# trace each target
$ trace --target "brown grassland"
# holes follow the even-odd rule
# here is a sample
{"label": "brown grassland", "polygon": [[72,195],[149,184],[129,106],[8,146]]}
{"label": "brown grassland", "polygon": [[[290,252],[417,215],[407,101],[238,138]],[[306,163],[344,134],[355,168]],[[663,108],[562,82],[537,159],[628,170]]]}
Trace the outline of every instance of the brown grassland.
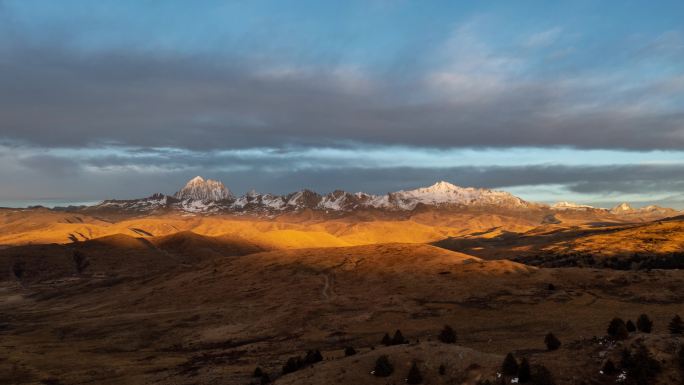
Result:
{"label": "brown grassland", "polygon": [[[402,384],[413,362],[421,369],[424,384],[467,384],[495,380],[507,352],[549,369],[558,384],[614,384],[618,376],[598,373],[607,358],[619,364],[622,348],[644,344],[662,367],[653,384],[679,384],[684,378],[674,354],[684,338],[670,335],[666,325],[676,313],[684,316],[684,271],[680,268],[652,268],[647,260],[676,260],[684,249],[684,220],[678,218],[630,223],[559,215],[561,224],[542,224],[543,214],[418,211],[398,218],[370,212],[332,218],[309,213],[271,218],[163,214],[143,217],[86,215],[37,209],[0,211],[0,384],[241,384],[260,383],[251,375],[258,365],[278,384]],[[635,321],[641,313],[653,319],[653,333],[632,333],[623,341],[602,340],[612,317]],[[323,361],[286,375],[280,374],[287,359],[313,349],[321,350]],[[380,355],[388,355],[396,370],[389,378],[370,375]],[[410,343],[384,347],[380,338],[399,329]],[[444,325],[451,325],[457,333],[457,344],[443,344],[436,337]],[[543,337],[551,331],[562,341],[561,349],[547,352]],[[349,345],[359,353],[346,358],[343,350]]]}

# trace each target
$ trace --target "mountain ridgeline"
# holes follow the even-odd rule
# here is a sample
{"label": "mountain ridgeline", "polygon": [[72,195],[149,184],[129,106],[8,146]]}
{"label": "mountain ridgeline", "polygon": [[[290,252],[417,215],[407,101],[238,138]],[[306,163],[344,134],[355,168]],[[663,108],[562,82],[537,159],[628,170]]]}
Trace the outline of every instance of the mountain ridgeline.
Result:
{"label": "mountain ridgeline", "polygon": [[308,209],[326,213],[342,213],[360,210],[378,210],[392,212],[411,211],[421,207],[493,209],[511,211],[546,210],[550,212],[585,212],[621,216],[638,216],[664,217],[678,215],[678,211],[672,209],[653,206],[636,209],[624,203],[610,210],[566,202],[560,202],[552,206],[526,201],[507,192],[480,188],[462,187],[443,181],[439,181],[431,186],[376,195],[362,192],[351,193],[346,191],[338,190],[323,195],[307,189],[283,195],[263,194],[253,190],[241,196],[236,196],[221,182],[196,176],[172,196],[158,193],[146,198],[127,200],[107,200],[93,206],[87,207],[86,210],[114,210],[127,212],[154,213],[162,211],[177,211],[204,214],[219,214],[223,213],[276,215],[289,212],[296,212]]}

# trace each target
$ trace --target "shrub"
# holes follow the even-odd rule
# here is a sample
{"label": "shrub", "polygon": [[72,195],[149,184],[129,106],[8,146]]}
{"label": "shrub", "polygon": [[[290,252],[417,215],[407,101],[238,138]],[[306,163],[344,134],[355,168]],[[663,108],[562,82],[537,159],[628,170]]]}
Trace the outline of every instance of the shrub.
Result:
{"label": "shrub", "polygon": [[[446,371],[446,368],[444,364],[441,364],[438,369],[439,376],[440,375],[445,375]],[[684,351],[684,349],[681,350]]]}
{"label": "shrub", "polygon": [[438,337],[439,340],[444,343],[452,344],[456,343],[457,339],[457,336],[455,331],[450,326],[446,325],[445,325]]}
{"label": "shrub", "polygon": [[617,371],[617,369],[612,361],[609,358],[604,364],[601,370],[605,375],[614,375]]}
{"label": "shrub", "polygon": [[517,374],[518,373],[518,369],[519,367],[516,359],[515,358],[512,353],[508,353],[503,361],[501,370],[504,375],[513,376]]}
{"label": "shrub", "polygon": [[266,373],[264,373],[261,377],[260,381],[260,385],[266,385],[271,383],[271,381],[270,376]]}
{"label": "shrub", "polygon": [[380,377],[387,377],[392,374],[394,370],[393,366],[390,362],[387,355],[381,355],[376,361],[374,370],[373,375]]}
{"label": "shrub", "polygon": [[259,378],[263,376],[263,371],[260,367],[256,367],[253,373],[253,377]]}
{"label": "shrub", "polygon": [[517,375],[520,383],[526,383],[530,381],[531,379],[531,374],[530,367],[529,363],[526,358],[523,358],[519,366]]}
{"label": "shrub", "polygon": [[396,330],[396,331],[391,341],[391,344],[394,345],[404,344],[408,342],[407,341],[402,334],[400,330]]}
{"label": "shrub", "polygon": [[406,382],[409,384],[421,384],[423,380],[422,376],[418,367],[415,361],[412,365],[407,376]]}
{"label": "shrub", "polygon": [[344,351],[345,356],[351,356],[356,354],[358,352],[352,347],[346,347]]}
{"label": "shrub", "polygon": [[547,290],[551,291],[555,291],[556,289],[555,285],[553,283],[549,283],[547,286]]}
{"label": "shrub", "polygon": [[632,333],[636,331],[637,330],[635,325],[632,320],[628,320],[626,324],[626,328],[629,333]]}
{"label": "shrub", "polygon": [[683,334],[684,332],[684,323],[679,315],[675,315],[668,325],[668,328],[671,334]]}
{"label": "shrub", "polygon": [[548,350],[551,351],[557,350],[561,345],[561,343],[556,336],[552,333],[548,333],[545,337],[544,342],[546,345]]}
{"label": "shrub", "polygon": [[652,329],[653,323],[650,319],[646,314],[643,314],[638,317],[636,325],[638,330],[645,333],[651,333]]}

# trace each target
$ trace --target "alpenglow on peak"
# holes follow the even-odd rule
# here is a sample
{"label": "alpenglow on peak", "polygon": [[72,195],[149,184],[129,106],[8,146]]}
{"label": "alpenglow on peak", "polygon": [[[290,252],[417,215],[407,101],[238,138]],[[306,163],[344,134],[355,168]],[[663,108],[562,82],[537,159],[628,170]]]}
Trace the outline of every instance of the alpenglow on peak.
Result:
{"label": "alpenglow on peak", "polygon": [[187,199],[205,201],[218,201],[233,198],[233,194],[231,192],[222,182],[209,179],[205,180],[200,176],[196,176],[196,177],[187,182],[187,184],[180,190],[174,194],[174,197],[181,200]]}

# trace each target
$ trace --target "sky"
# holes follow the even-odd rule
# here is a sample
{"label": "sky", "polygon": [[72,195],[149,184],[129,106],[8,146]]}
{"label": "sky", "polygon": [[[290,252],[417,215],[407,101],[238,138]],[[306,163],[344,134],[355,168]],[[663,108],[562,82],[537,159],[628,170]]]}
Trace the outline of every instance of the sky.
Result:
{"label": "sky", "polygon": [[443,179],[458,185],[506,190],[530,201],[551,202],[565,200],[605,207],[624,201],[684,208],[684,4],[680,1],[466,1],[352,0],[342,1],[152,1],[0,0],[0,206],[18,206],[33,202],[81,202],[142,197],[158,192],[171,194],[196,175],[222,180],[236,194],[252,190],[283,194],[305,188],[324,193],[337,189],[381,193],[424,186]]}

